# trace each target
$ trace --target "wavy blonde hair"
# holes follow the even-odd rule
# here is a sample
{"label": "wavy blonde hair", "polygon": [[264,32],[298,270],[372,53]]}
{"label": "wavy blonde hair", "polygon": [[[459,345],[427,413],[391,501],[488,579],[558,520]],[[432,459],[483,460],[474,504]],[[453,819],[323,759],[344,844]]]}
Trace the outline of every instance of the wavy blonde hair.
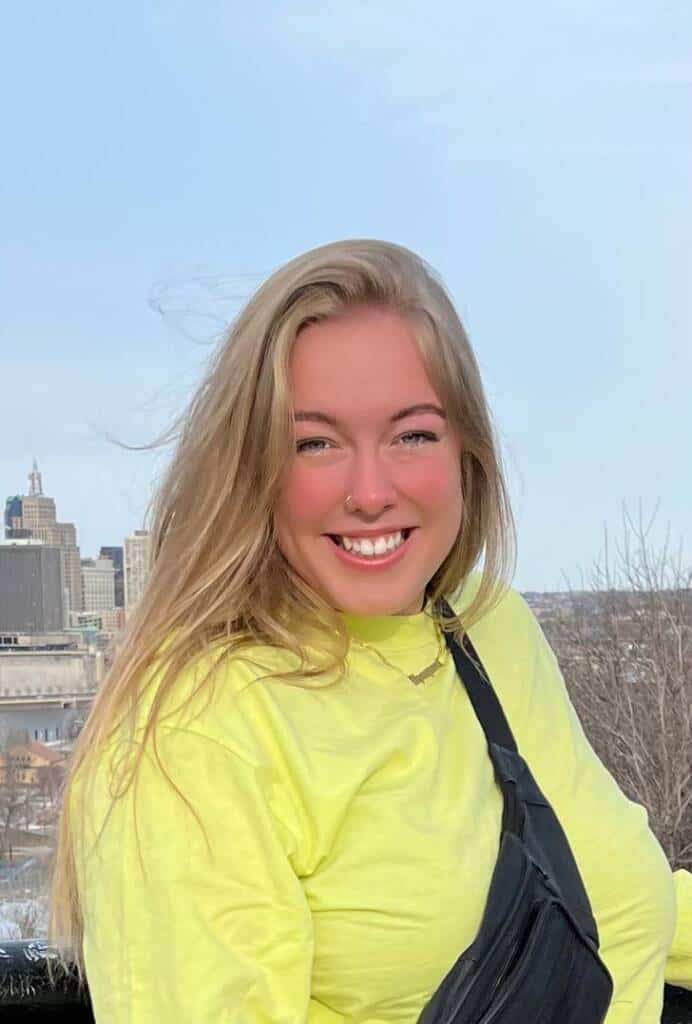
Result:
{"label": "wavy blonde hair", "polygon": [[[428,376],[461,442],[460,471],[464,513],[456,541],[425,590],[432,603],[457,591],[483,558],[482,574],[470,601],[453,619],[431,614],[440,627],[460,636],[502,598],[514,573],[515,531],[497,446],[477,363],[464,329],[443,284],[431,267],[407,248],[376,240],[347,240],[324,245],[295,258],[273,273],[249,300],[230,327],[188,409],[156,444],[176,442],[174,454],[151,508],[152,560],[149,582],[73,750],[62,793],[61,810],[50,880],[49,942],[58,948],[62,968],[77,970],[80,986],[86,984],[82,951],[84,921],[77,885],[74,843],[83,833],[70,808],[76,774],[87,770],[111,736],[126,723],[132,736],[143,684],[156,666],[156,688],[127,786],[135,779],[148,737],[154,736],[164,700],[184,668],[213,645],[220,655],[195,692],[208,684],[213,671],[242,649],[259,644],[293,652],[301,667],[272,677],[300,688],[325,683],[336,669],[336,683],[344,675],[350,639],[337,612],[292,569],[278,548],[272,516],[285,467],[294,456],[294,426],[288,376],[291,348],[302,326],[337,315],[353,305],[378,304],[413,319],[415,336]],[[312,630],[327,658],[322,667],[311,660],[301,641]]]}

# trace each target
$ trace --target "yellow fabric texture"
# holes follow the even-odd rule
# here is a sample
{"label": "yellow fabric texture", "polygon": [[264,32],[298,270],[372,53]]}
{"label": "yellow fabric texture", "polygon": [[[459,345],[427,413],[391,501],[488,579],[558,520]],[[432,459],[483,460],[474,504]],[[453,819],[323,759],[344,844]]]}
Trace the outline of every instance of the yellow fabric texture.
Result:
{"label": "yellow fabric texture", "polygon": [[[131,749],[126,742],[110,744],[89,774],[95,785],[87,807],[85,844],[74,844],[85,923],[84,956],[97,1024],[341,1024],[413,1024],[451,965],[476,935],[498,849],[502,803],[481,729],[449,656],[438,673],[415,687],[404,673],[421,671],[438,650],[435,626],[425,611],[413,616],[344,617],[352,636],[375,646],[394,667],[387,667],[373,651],[353,643],[346,680],[322,692],[257,679],[262,671],[243,660],[225,662],[214,675],[213,693],[168,717],[158,732],[158,756],[171,779],[193,807],[206,832],[160,771],[153,751],[145,758],[137,787],[113,803],[110,774]],[[653,1024],[660,1020],[664,979],[692,989],[692,875],[672,872],[642,808],[626,798],[589,746],[570,702],[556,660],[530,608],[515,590],[469,632],[504,708],[522,754],[562,822],[584,880],[598,926],[602,956],[616,984],[606,1024]],[[191,693],[196,677],[193,667],[176,682],[178,705]],[[287,668],[286,653],[261,649],[264,663]],[[449,602],[459,611],[469,592],[460,590]],[[88,856],[96,831],[104,825],[99,844]]]}

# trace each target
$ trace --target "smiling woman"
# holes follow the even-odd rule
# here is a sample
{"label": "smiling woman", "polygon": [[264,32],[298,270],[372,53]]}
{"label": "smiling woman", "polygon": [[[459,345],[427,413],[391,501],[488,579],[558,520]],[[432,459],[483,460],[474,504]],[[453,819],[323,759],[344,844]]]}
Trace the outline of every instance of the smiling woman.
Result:
{"label": "smiling woman", "polygon": [[591,749],[571,704],[556,661],[532,612],[510,584],[514,551],[513,521],[476,359],[453,304],[431,267],[406,248],[375,240],[346,240],[308,252],[280,268],[262,285],[232,325],[177,430],[178,446],[155,501],[150,581],[75,747],[64,793],[53,880],[50,938],[87,981],[98,1024],[267,1024],[467,1024],[472,1021],[555,1024],[653,1024],[660,1016],[665,976],[692,986],[692,891],[685,871],[673,876],[642,808],[627,799]]}

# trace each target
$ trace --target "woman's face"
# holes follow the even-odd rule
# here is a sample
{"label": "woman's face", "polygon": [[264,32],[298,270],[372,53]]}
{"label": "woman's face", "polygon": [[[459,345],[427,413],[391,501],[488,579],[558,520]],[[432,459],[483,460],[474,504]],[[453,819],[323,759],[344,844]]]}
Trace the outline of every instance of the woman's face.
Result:
{"label": "woman's face", "polygon": [[[331,319],[307,326],[297,337],[291,355],[289,384],[296,422],[295,451],[286,469],[274,517],[280,550],[297,573],[339,611],[365,615],[410,615],[423,610],[425,587],[453,546],[461,524],[460,445],[443,415],[423,410],[392,421],[402,409],[423,403],[442,406],[429,381],[415,343],[412,324],[398,314],[378,308],[359,307]],[[388,557],[389,564],[359,557],[337,547],[329,535],[354,538],[361,534],[387,535],[404,526],[415,528],[401,549]],[[303,418],[302,413],[322,413],[334,420],[334,425],[312,416]]]}

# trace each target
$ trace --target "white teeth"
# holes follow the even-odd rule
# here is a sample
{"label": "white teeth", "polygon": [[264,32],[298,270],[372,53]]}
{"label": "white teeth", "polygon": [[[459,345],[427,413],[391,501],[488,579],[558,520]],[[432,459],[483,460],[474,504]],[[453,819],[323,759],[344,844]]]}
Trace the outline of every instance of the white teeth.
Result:
{"label": "white teeth", "polygon": [[380,556],[395,549],[403,543],[403,536],[400,530],[397,533],[376,538],[375,540],[363,538],[357,539],[351,539],[347,537],[342,537],[341,540],[345,549],[366,556]]}

